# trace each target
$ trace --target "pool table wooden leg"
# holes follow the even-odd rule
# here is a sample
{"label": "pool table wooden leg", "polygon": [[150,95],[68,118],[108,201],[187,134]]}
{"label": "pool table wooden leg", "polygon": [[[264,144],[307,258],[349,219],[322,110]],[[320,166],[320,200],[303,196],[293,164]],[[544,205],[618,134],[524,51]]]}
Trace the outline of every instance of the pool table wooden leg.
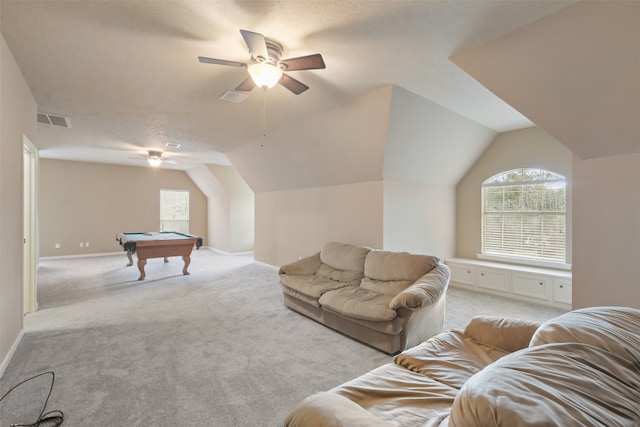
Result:
{"label": "pool table wooden leg", "polygon": [[164,262],[166,263],[170,262],[169,261],[168,257],[164,257]]}
{"label": "pool table wooden leg", "polygon": [[184,275],[188,275],[190,274],[187,270],[191,260],[189,255],[186,255],[182,257],[182,258],[184,262],[183,273]]}
{"label": "pool table wooden leg", "polygon": [[145,273],[144,268],[146,264],[146,259],[138,259],[138,261],[137,265],[140,272],[140,276],[138,279],[139,281],[144,280],[145,276]]}
{"label": "pool table wooden leg", "polygon": [[129,262],[127,265],[128,266],[132,266],[133,264],[132,252],[128,251],[126,251]]}

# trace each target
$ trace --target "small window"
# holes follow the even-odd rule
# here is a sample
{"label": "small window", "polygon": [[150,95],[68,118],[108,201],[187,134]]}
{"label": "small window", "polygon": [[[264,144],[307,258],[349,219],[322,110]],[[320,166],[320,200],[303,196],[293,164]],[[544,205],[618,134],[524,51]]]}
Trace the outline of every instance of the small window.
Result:
{"label": "small window", "polygon": [[170,231],[184,233],[189,233],[189,192],[181,190],[160,190],[160,231]]}
{"label": "small window", "polygon": [[566,181],[564,176],[545,170],[524,168],[507,171],[494,176],[482,183],[482,254],[503,256],[560,263],[566,262]]}

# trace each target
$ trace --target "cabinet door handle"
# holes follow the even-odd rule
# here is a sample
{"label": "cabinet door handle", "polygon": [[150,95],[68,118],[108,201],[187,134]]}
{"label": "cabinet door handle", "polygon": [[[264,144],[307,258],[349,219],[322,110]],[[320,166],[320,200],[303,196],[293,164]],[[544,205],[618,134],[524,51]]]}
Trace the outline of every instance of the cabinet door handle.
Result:
{"label": "cabinet door handle", "polygon": [[544,285],[544,282],[539,282],[539,285]]}
{"label": "cabinet door handle", "polygon": [[559,285],[559,288],[562,288],[560,289],[564,288],[564,285]]}

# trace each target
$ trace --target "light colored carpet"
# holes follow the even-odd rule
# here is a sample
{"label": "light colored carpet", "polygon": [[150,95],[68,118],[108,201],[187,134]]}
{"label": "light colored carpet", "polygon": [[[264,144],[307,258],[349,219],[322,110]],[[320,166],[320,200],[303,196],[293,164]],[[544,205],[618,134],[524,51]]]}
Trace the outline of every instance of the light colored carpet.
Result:
{"label": "light colored carpet", "polygon": [[[137,282],[138,268],[125,266],[126,255],[42,260],[38,272],[39,311],[25,317],[25,335],[0,382],[0,396],[21,380],[46,371],[55,371],[55,384],[47,409],[59,409],[65,413],[65,426],[278,426],[293,407],[309,394],[328,389],[389,361],[391,357],[322,326],[284,307],[275,267],[256,262],[249,256],[228,256],[208,249],[193,252],[189,276],[181,275],[182,261],[175,257],[167,265],[160,259],[148,260],[145,281]],[[447,328],[461,328],[476,314],[506,315],[541,321],[559,315],[561,311],[449,287],[447,307]],[[0,426],[13,422],[33,422],[48,388],[44,377],[0,404]]]}

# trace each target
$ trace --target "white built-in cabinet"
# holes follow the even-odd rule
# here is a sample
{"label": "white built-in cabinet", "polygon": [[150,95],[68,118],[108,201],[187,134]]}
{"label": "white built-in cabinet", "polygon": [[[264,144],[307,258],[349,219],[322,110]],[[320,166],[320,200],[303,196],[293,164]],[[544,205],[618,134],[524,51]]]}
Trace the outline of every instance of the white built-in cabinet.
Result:
{"label": "white built-in cabinet", "polygon": [[453,286],[459,286],[478,291],[496,294],[512,298],[565,309],[571,309],[572,297],[572,289],[571,272],[551,269],[529,267],[455,258],[445,261],[452,271],[450,281]]}

